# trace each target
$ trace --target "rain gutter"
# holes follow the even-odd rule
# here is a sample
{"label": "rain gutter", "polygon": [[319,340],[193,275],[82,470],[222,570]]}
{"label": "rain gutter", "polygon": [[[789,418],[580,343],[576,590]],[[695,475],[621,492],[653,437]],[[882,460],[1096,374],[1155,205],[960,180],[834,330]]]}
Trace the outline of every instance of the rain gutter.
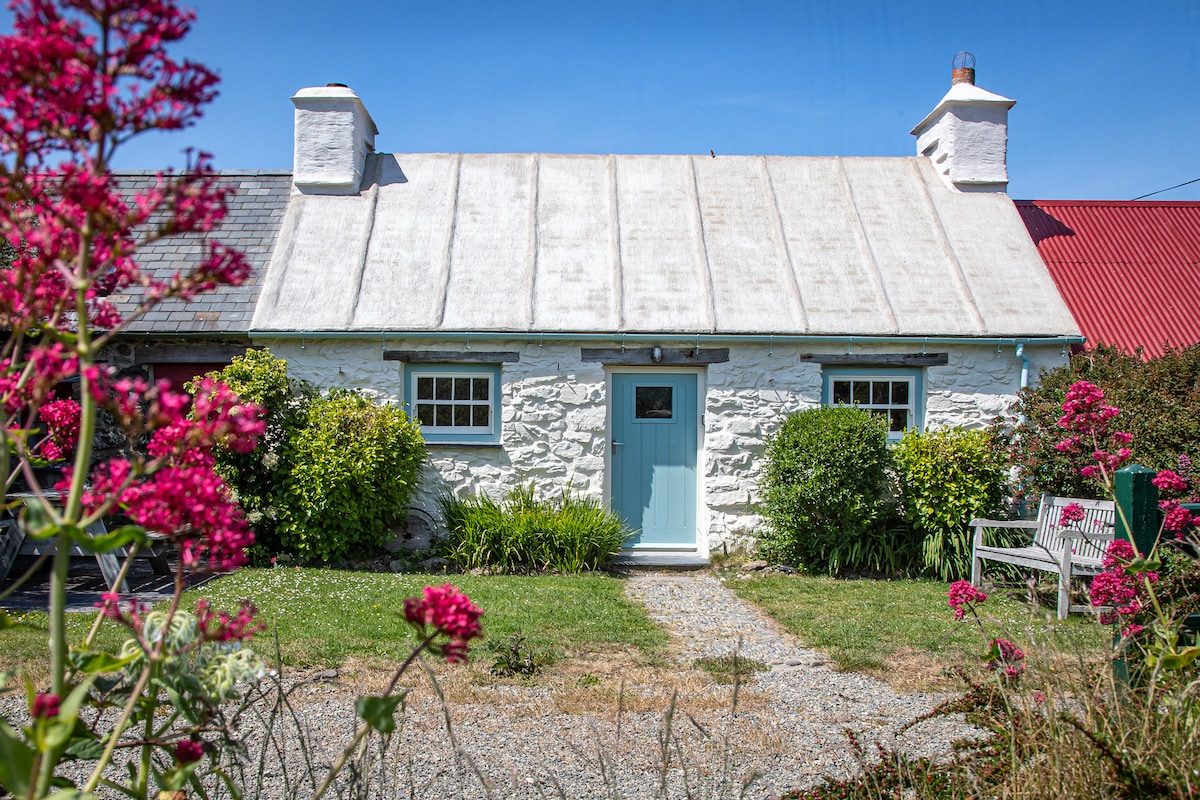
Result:
{"label": "rain gutter", "polygon": [[379,330],[365,331],[294,331],[251,330],[247,335],[253,339],[337,339],[382,340],[386,346],[387,340],[421,340],[435,342],[463,342],[468,343],[488,341],[553,342],[603,341],[616,344],[662,342],[695,342],[698,346],[708,344],[771,344],[792,345],[844,343],[848,349],[854,345],[901,344],[913,346],[980,345],[1017,347],[1017,356],[1023,359],[1022,386],[1026,385],[1028,377],[1028,359],[1024,354],[1024,345],[1066,345],[1082,343],[1086,340],[1080,336],[1031,336],[985,337],[922,336],[775,334],[692,334],[676,332],[646,333],[499,332],[389,331]]}

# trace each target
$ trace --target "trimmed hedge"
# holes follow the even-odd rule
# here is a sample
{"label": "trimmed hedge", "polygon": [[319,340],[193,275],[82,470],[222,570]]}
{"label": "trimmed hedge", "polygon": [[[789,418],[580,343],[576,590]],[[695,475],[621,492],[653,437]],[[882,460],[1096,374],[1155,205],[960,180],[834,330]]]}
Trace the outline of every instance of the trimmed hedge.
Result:
{"label": "trimmed hedge", "polygon": [[803,565],[808,571],[834,574],[841,570],[865,568],[891,572],[900,567],[905,557],[904,534],[887,525],[891,503],[888,481],[889,458],[886,420],[853,407],[812,408],[789,416],[768,443],[762,482],[762,510],[768,523],[758,543],[760,555],[770,562]]}
{"label": "trimmed hedge", "polygon": [[212,377],[230,386],[243,399],[266,407],[267,429],[257,449],[249,454],[218,452],[218,468],[237,495],[257,538],[251,556],[260,563],[278,552],[325,561],[377,554],[406,515],[426,452],[419,428],[397,407],[377,404],[363,394],[338,389],[322,397],[312,386],[288,378],[286,361],[265,350],[252,350]]}
{"label": "trimmed hedge", "polygon": [[418,426],[398,407],[378,404],[356,392],[337,390],[309,402],[304,425],[287,444],[292,473],[285,478],[280,496],[278,528],[282,547],[298,555],[328,560],[378,553],[406,516],[426,452]]}

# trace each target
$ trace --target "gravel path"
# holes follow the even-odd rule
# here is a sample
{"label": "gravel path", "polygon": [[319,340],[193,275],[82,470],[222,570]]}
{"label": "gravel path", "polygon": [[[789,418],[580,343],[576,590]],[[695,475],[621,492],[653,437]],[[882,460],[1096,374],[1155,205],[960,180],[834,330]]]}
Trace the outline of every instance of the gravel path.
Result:
{"label": "gravel path", "polygon": [[[520,684],[484,681],[466,686],[461,670],[442,673],[452,699],[444,707],[420,676],[414,676],[407,710],[383,762],[361,763],[365,786],[340,783],[332,796],[383,798],[595,798],[774,798],[789,788],[811,786],[824,776],[845,776],[856,768],[844,731],[853,729],[864,742],[880,741],[923,756],[947,752],[947,741],[971,733],[965,725],[948,719],[923,723],[896,739],[897,727],[930,709],[940,698],[928,695],[898,695],[873,677],[833,671],[819,652],[805,647],[709,574],[654,573],[629,576],[625,590],[672,633],[671,666],[665,669],[614,664],[623,678],[589,666],[597,674]],[[253,752],[269,739],[279,743],[283,756],[269,758],[261,784],[251,783],[245,796],[261,798],[312,797],[314,787],[294,782],[302,761],[299,741],[307,741],[318,773],[335,759],[354,728],[354,697],[378,687],[358,682],[345,670],[299,683],[289,695],[295,712],[268,723],[247,718],[241,729]],[[735,709],[732,687],[717,685],[692,666],[697,658],[734,653],[771,665],[742,688]]]}

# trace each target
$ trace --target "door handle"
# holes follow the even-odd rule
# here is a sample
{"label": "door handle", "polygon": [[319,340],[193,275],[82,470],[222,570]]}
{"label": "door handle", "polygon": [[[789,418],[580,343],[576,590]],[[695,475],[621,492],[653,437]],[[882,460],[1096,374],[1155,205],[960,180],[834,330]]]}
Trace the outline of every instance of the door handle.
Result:
{"label": "door handle", "polygon": [[623,446],[625,443],[614,441],[611,442],[612,455],[613,454],[615,455],[618,446]]}

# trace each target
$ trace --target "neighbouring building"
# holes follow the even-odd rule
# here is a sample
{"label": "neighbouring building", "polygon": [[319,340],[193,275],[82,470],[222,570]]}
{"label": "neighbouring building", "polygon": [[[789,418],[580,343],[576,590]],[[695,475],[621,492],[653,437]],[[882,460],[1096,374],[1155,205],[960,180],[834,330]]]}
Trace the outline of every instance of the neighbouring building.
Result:
{"label": "neighbouring building", "polygon": [[1200,201],[1105,201],[1019,200],[1014,202],[1054,281],[1090,347],[1105,343],[1132,353],[1140,349],[1146,360],[1162,354],[1167,347],[1178,349],[1200,342]]}

